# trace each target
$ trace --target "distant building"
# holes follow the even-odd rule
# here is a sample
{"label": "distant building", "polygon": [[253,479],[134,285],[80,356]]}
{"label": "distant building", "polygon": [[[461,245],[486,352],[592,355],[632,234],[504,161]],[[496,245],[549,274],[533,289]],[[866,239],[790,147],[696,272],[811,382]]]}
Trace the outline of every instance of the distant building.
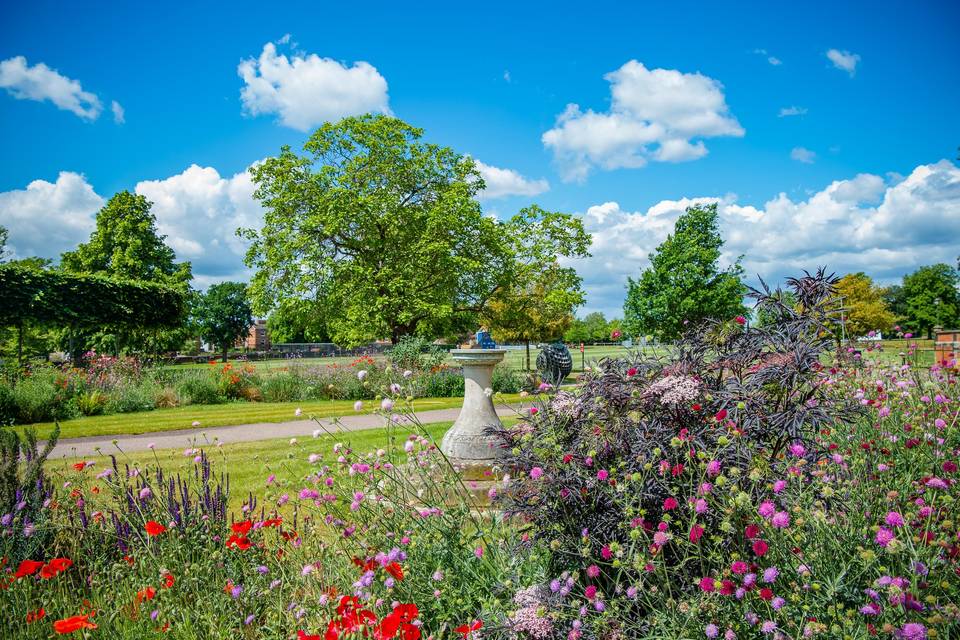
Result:
{"label": "distant building", "polygon": [[935,362],[941,364],[948,366],[956,366],[960,355],[960,330],[944,330],[940,327],[934,327],[935,341],[934,348]]}
{"label": "distant building", "polygon": [[253,351],[267,351],[271,349],[271,344],[267,326],[267,321],[264,319],[258,319],[250,329],[246,337],[238,341],[237,347]]}

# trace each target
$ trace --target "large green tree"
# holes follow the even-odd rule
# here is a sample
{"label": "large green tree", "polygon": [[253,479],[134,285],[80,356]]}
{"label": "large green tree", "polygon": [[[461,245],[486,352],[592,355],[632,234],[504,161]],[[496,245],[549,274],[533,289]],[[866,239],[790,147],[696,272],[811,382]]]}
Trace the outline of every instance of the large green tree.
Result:
{"label": "large green tree", "polygon": [[562,255],[567,237],[550,235],[568,229],[570,217],[530,208],[504,224],[484,215],[475,197],[485,186],[473,160],[448,148],[422,141],[423,131],[392,117],[365,115],[323,125],[306,142],[302,156],[283,146],[280,154],[250,169],[257,187],[255,194],[266,210],[261,230],[240,230],[251,242],[246,263],[257,270],[250,287],[255,312],[266,314],[293,300],[312,301],[332,339],[348,346],[385,336],[395,341],[406,334],[447,335],[469,328],[496,292],[513,285],[532,264],[543,264],[543,254]]}
{"label": "large green tree", "polygon": [[628,292],[624,307],[624,326],[631,335],[654,335],[661,339],[674,339],[683,332],[687,323],[698,323],[708,318],[727,319],[747,312],[742,302],[746,289],[740,278],[743,272],[739,259],[725,269],[720,269],[719,262],[723,241],[718,228],[718,217],[716,204],[690,207],[677,219],[674,232],[650,255],[651,266],[636,279],[628,278]]}
{"label": "large green tree", "polygon": [[842,308],[846,334],[851,338],[863,336],[873,330],[885,332],[892,328],[896,319],[883,297],[884,289],[875,286],[871,278],[863,272],[859,272],[846,275],[839,279],[835,286],[838,301]]}
{"label": "large green tree", "polygon": [[[70,273],[105,275],[121,279],[155,283],[181,290],[190,297],[191,266],[189,262],[177,262],[174,250],[164,243],[165,237],[158,232],[155,217],[151,210],[152,204],[144,196],[122,191],[112,196],[96,216],[96,226],[88,241],[61,255],[60,268]],[[143,330],[132,328],[115,331],[79,331],[69,330],[65,333],[64,342],[70,344],[72,352],[77,353],[92,348],[117,352],[128,349],[156,352],[180,348],[191,330],[185,326],[162,330]]]}
{"label": "large green tree", "polygon": [[503,288],[492,298],[483,313],[484,321],[488,324],[495,339],[502,342],[523,342],[526,346],[526,367],[529,371],[531,365],[530,346],[531,341],[552,341],[561,338],[573,319],[573,313],[586,299],[581,287],[581,280],[575,270],[555,264],[541,270],[530,278],[516,281],[513,286]]}
{"label": "large green tree", "polygon": [[932,328],[936,326],[947,328],[954,328],[960,325],[960,293],[958,287],[960,276],[957,270],[945,263],[921,267],[903,278],[902,295],[905,303],[906,327],[918,333],[926,333],[928,337],[932,337]]}
{"label": "large green tree", "polygon": [[212,285],[208,288],[207,292],[200,296],[194,310],[196,324],[199,328],[201,337],[221,351],[223,362],[226,362],[229,350],[238,340],[246,335],[254,322],[250,303],[247,296],[247,286],[242,283],[229,281]]}

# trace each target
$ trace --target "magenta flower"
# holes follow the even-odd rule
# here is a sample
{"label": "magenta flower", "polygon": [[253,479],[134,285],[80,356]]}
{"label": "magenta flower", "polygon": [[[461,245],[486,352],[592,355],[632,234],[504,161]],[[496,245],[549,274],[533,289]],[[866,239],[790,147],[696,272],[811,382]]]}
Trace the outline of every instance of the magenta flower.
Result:
{"label": "magenta flower", "polygon": [[790,519],[789,514],[785,511],[779,511],[772,517],[771,522],[775,528],[785,528],[789,527],[790,523]]}
{"label": "magenta flower", "polygon": [[893,527],[897,527],[904,526],[904,520],[901,514],[895,511],[890,511],[886,516],[885,521],[887,525]]}
{"label": "magenta flower", "polygon": [[875,536],[875,542],[880,546],[886,548],[895,538],[894,533],[885,527],[881,527],[877,532]]}

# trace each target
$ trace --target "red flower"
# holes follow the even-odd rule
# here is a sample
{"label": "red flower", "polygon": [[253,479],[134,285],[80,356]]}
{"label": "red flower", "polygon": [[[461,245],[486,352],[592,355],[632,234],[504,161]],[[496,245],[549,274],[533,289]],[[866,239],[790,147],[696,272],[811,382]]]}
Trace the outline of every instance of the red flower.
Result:
{"label": "red flower", "polygon": [[376,567],[376,562],[372,559],[366,560],[368,561],[363,561],[356,557],[352,557],[351,561],[364,572],[370,571],[374,571]]}
{"label": "red flower", "polygon": [[392,562],[385,567],[385,571],[397,580],[404,580],[404,575],[402,567],[398,562]]}
{"label": "red flower", "polygon": [[155,597],[156,593],[156,588],[149,586],[137,592],[136,597],[136,603],[139,604],[142,602],[151,600]]}
{"label": "red flower", "polygon": [[145,528],[147,534],[152,537],[164,533],[168,528],[155,521],[151,520],[146,523]]}
{"label": "red flower", "polygon": [[768,550],[768,546],[766,542],[762,540],[756,540],[752,546],[753,551],[758,557],[762,557],[766,554]]}
{"label": "red flower", "polygon": [[482,620],[477,620],[472,623],[459,626],[460,627],[455,628],[455,632],[462,634],[464,639],[465,640],[475,631],[479,631],[483,626]]}
{"label": "red flower", "polygon": [[46,614],[45,610],[41,607],[33,611],[29,611],[26,616],[26,621],[28,624],[39,620],[43,618]]}
{"label": "red flower", "polygon": [[282,523],[282,518],[277,518],[269,519],[262,522],[262,526],[267,527],[279,527]]}
{"label": "red flower", "polygon": [[317,634],[308,634],[301,630],[298,630],[297,635],[297,640],[322,640],[321,635]]}
{"label": "red flower", "polygon": [[243,536],[247,534],[251,529],[252,527],[252,521],[244,521],[242,522],[231,524],[231,528],[234,533]]}
{"label": "red flower", "polygon": [[56,558],[51,560],[41,569],[40,574],[41,578],[46,579],[52,578],[64,571],[73,565],[73,561],[66,558]]}
{"label": "red flower", "polygon": [[691,407],[693,411],[700,411],[701,409],[701,405],[699,404],[693,404],[692,407]]}
{"label": "red flower", "polygon": [[755,524],[749,524],[745,529],[745,536],[747,539],[752,540],[757,537],[760,533],[760,527]]}
{"label": "red flower", "polygon": [[769,601],[772,600],[774,594],[770,588],[762,588],[759,593],[760,597],[765,601]]}
{"label": "red flower", "polygon": [[14,579],[19,579],[34,574],[44,566],[44,563],[40,561],[23,560],[18,567],[18,568],[14,575]]}
{"label": "red flower", "polygon": [[72,465],[74,469],[78,471],[82,471],[85,469],[86,465],[85,461],[81,461],[76,463]]}
{"label": "red flower", "polygon": [[637,369],[635,368],[629,368],[627,372],[628,377],[629,376],[633,376],[637,374]]}
{"label": "red flower", "polygon": [[678,508],[678,501],[672,497],[668,497],[663,504],[663,510],[668,511]]}
{"label": "red flower", "polygon": [[735,322],[740,325],[744,325],[746,322],[745,316],[739,315],[735,317]]}
{"label": "red flower", "polygon": [[175,580],[174,576],[170,573],[165,573],[163,576],[163,588],[170,588],[174,586]]}
{"label": "red flower", "polygon": [[236,547],[241,550],[247,550],[253,545],[246,536],[241,536],[234,534],[227,539],[226,546],[228,548]]}
{"label": "red flower", "polygon": [[726,417],[727,417],[728,413],[726,409],[722,409],[716,413],[714,417],[717,422],[723,421]]}
{"label": "red flower", "polygon": [[398,604],[381,622],[374,633],[374,639],[379,640],[390,640],[400,634],[403,640],[418,640],[421,634],[420,629],[412,623],[419,614],[416,604]]}
{"label": "red flower", "polygon": [[694,543],[698,542],[704,533],[704,528],[698,524],[694,524],[691,528],[689,534],[689,540]]}
{"label": "red flower", "polygon": [[79,615],[68,618],[55,621],[53,625],[54,631],[58,634],[68,634],[83,629],[96,629],[97,625],[91,622],[89,618],[93,616],[93,612],[87,614]]}

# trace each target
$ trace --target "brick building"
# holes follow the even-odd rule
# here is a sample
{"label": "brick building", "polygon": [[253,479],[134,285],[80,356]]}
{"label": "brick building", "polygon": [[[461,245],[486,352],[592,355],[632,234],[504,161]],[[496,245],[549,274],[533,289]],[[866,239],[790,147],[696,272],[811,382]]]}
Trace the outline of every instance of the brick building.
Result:
{"label": "brick building", "polygon": [[268,351],[271,347],[270,337],[267,328],[267,321],[264,319],[258,319],[250,329],[246,337],[238,341],[237,347],[243,349],[253,351]]}

